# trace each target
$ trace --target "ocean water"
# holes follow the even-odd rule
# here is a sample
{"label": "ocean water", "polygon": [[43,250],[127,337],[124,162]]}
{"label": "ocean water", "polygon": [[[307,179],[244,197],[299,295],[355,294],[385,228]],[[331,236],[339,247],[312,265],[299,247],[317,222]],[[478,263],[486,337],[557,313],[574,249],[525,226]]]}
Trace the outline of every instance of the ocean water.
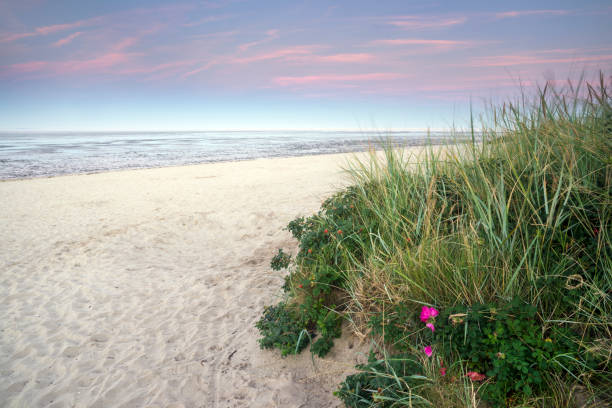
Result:
{"label": "ocean water", "polygon": [[383,139],[410,146],[427,144],[440,144],[455,140],[457,136],[441,132],[427,134],[423,132],[394,132],[382,134],[368,134],[361,132],[265,131],[217,131],[210,132],[54,132],[50,133],[8,132],[0,133],[0,179],[44,177],[71,174],[93,173],[120,169],[161,167],[212,162],[241,160],[270,157],[285,157],[318,154],[364,151],[372,146],[379,147]]}

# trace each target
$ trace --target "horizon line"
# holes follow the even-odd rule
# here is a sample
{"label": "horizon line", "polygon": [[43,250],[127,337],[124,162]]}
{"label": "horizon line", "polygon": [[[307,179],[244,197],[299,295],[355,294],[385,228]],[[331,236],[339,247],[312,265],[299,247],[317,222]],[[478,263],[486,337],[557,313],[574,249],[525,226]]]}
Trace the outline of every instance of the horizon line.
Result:
{"label": "horizon line", "polygon": [[61,133],[75,133],[79,132],[88,133],[107,133],[111,132],[124,133],[187,133],[210,132],[331,132],[336,132],[393,133],[418,132],[460,132],[463,130],[448,128],[414,128],[392,129],[365,129],[345,128],[323,129],[318,128],[308,129],[245,129],[241,128],[233,129],[142,129],[102,129],[98,130],[94,129],[37,129],[17,128],[15,129],[0,129],[0,133],[19,132]]}

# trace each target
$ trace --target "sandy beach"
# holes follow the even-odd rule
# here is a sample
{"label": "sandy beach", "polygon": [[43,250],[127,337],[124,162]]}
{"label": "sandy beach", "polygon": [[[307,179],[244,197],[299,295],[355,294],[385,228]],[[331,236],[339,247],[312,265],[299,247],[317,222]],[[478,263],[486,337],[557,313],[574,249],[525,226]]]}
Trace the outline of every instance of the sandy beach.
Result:
{"label": "sandy beach", "polygon": [[0,397],[5,407],[339,407],[339,401],[331,394],[346,374],[354,371],[354,364],[362,359],[367,346],[346,334],[325,359],[312,359],[309,353],[281,359],[277,351],[260,351],[254,326],[264,306],[277,302],[284,273],[270,270],[269,261],[279,246],[295,250],[296,244],[282,228],[295,217],[315,212],[324,198],[347,182],[341,168],[352,156],[347,154],[271,159],[0,182]]}

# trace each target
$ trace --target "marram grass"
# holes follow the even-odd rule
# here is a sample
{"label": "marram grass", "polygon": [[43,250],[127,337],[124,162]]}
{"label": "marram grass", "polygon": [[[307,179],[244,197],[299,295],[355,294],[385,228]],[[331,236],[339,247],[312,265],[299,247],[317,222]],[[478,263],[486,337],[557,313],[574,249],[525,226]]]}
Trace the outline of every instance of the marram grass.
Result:
{"label": "marram grass", "polygon": [[[430,149],[418,157],[407,157],[398,146],[388,146],[382,157],[373,152],[367,160],[354,160],[348,170],[354,185],[326,204],[322,212],[300,224],[306,232],[295,235],[300,241],[300,250],[287,280],[288,297],[296,316],[309,331],[331,330],[330,316],[343,316],[361,336],[377,334],[382,346],[379,358],[401,347],[421,360],[418,386],[411,388],[409,378],[379,369],[385,364],[372,363],[369,380],[394,378],[395,391],[371,390],[368,399],[352,398],[346,382],[343,400],[351,406],[482,406],[479,388],[484,386],[465,379],[466,361],[441,362],[440,356],[426,357],[419,350],[424,333],[410,318],[402,322],[402,336],[384,323],[400,310],[413,310],[416,317],[421,306],[434,306],[441,310],[498,305],[502,308],[514,301],[534,308],[541,339],[556,332],[568,333],[572,351],[546,361],[558,370],[545,375],[537,392],[508,392],[508,398],[497,406],[566,407],[612,403],[612,380],[609,372],[612,346],[612,105],[603,74],[599,83],[556,90],[546,86],[531,102],[509,103],[489,110],[490,122],[482,124],[477,142],[450,145],[440,149]],[[438,372],[444,362],[450,371],[442,378]],[[382,322],[382,330],[373,330],[372,321]],[[326,289],[313,294],[323,279]]]}

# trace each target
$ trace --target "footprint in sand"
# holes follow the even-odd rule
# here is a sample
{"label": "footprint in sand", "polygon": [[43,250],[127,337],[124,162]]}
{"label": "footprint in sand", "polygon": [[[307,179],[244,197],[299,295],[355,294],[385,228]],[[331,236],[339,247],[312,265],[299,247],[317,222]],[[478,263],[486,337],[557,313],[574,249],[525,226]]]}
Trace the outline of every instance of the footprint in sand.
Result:
{"label": "footprint in sand", "polygon": [[92,341],[96,343],[104,343],[108,341],[109,340],[109,336],[107,334],[103,333],[100,333],[92,335],[91,340]]}
{"label": "footprint in sand", "polygon": [[73,358],[80,354],[80,347],[73,346],[69,346],[65,348],[62,353],[63,356],[69,358]]}

